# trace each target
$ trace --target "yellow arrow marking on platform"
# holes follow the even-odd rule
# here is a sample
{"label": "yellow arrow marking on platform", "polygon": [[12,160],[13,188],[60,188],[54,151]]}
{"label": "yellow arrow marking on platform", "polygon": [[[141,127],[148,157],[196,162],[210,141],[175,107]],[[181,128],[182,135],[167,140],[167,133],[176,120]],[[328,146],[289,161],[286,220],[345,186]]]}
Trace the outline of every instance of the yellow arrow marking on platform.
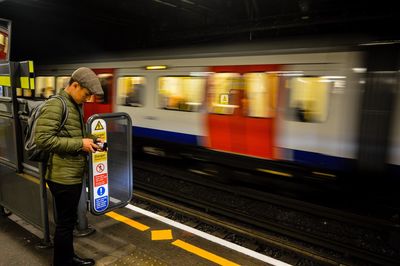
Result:
{"label": "yellow arrow marking on platform", "polygon": [[172,230],[168,229],[169,230],[152,230],[151,233],[151,239],[154,240],[169,240],[173,239],[172,234]]}

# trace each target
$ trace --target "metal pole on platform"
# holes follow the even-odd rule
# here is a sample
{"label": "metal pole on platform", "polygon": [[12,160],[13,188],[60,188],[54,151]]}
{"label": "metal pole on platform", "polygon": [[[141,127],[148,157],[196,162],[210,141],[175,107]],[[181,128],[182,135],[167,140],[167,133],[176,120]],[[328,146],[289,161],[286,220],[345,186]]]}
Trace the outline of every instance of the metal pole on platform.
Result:
{"label": "metal pole on platform", "polygon": [[95,232],[95,229],[91,227],[88,224],[87,215],[86,217],[87,211],[87,200],[88,202],[86,187],[87,189],[87,184],[86,179],[87,181],[86,175],[82,183],[82,189],[79,203],[78,208],[78,221],[74,235],[78,237],[87,236]]}
{"label": "metal pole on platform", "polygon": [[1,216],[5,217],[9,215],[10,214],[7,214],[3,206],[0,205],[0,216]]}
{"label": "metal pole on platform", "polygon": [[41,213],[43,228],[43,237],[42,242],[37,245],[38,248],[49,248],[53,246],[53,245],[50,239],[49,224],[48,214],[47,193],[46,183],[45,179],[46,167],[47,167],[45,163],[39,163],[40,188],[40,197]]}

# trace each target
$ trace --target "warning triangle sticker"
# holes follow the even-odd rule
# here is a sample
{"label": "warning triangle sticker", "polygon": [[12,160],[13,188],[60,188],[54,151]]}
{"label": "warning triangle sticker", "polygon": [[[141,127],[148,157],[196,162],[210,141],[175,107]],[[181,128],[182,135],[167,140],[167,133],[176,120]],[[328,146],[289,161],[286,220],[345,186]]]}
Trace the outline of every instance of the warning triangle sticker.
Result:
{"label": "warning triangle sticker", "polygon": [[104,128],[100,121],[98,121],[98,123],[96,125],[95,130],[100,130],[104,129]]}

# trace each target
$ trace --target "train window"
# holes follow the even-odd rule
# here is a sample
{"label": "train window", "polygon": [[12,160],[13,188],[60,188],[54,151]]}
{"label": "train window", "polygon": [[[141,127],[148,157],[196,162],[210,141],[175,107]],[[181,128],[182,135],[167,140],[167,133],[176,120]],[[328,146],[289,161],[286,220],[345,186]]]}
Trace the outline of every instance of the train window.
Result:
{"label": "train window", "polygon": [[160,77],[158,80],[159,107],[165,109],[195,112],[199,111],[201,107],[204,100],[204,95],[206,80],[204,77],[195,77],[191,76],[177,77],[168,76],[170,77]]}
{"label": "train window", "polygon": [[117,104],[120,105],[139,107],[144,105],[144,98],[145,78],[140,76],[129,76],[123,77],[118,78],[117,85]]}
{"label": "train window", "polygon": [[36,87],[35,93],[35,97],[42,98],[49,98],[50,96],[55,94],[55,77],[53,76],[39,76],[35,78],[35,89]]}
{"label": "train window", "polygon": [[278,83],[278,79],[276,74],[268,73],[248,73],[244,75],[244,79],[245,97],[242,102],[244,111],[247,116],[254,117],[260,117],[265,118],[274,116],[274,112],[276,105],[276,95]]}
{"label": "train window", "polygon": [[242,85],[242,79],[239,73],[216,73],[210,76],[209,90],[208,94],[209,102],[209,112],[219,114],[233,114],[234,110],[239,107],[241,98],[240,95]]}
{"label": "train window", "polygon": [[290,93],[289,100],[289,107],[290,115],[294,120],[304,122],[323,122],[327,119],[328,103],[329,92],[333,83],[331,80],[320,77],[297,77],[289,79],[289,89]]}
{"label": "train window", "polygon": [[70,76],[58,76],[56,79],[56,94],[57,94],[62,90],[67,87],[70,79]]}

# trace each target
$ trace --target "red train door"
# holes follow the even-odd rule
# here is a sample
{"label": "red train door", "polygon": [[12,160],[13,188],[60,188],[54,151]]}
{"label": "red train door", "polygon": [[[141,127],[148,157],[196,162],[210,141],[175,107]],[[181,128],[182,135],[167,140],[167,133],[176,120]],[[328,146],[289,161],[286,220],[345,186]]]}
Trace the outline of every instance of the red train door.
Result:
{"label": "red train door", "polygon": [[250,65],[248,66],[219,66],[211,67],[211,72],[215,73],[209,77],[207,91],[207,98],[208,112],[206,121],[208,131],[206,144],[208,148],[223,151],[271,159],[275,158],[274,147],[275,149],[275,106],[278,87],[278,78],[276,73],[269,73],[279,71],[280,65]]}
{"label": "red train door", "polygon": [[100,96],[93,96],[89,102],[84,103],[83,107],[84,113],[84,119],[85,123],[90,116],[94,114],[103,113],[113,113],[113,102],[114,80],[114,69],[92,69],[97,74],[99,78],[104,92],[104,96],[98,97]]}

